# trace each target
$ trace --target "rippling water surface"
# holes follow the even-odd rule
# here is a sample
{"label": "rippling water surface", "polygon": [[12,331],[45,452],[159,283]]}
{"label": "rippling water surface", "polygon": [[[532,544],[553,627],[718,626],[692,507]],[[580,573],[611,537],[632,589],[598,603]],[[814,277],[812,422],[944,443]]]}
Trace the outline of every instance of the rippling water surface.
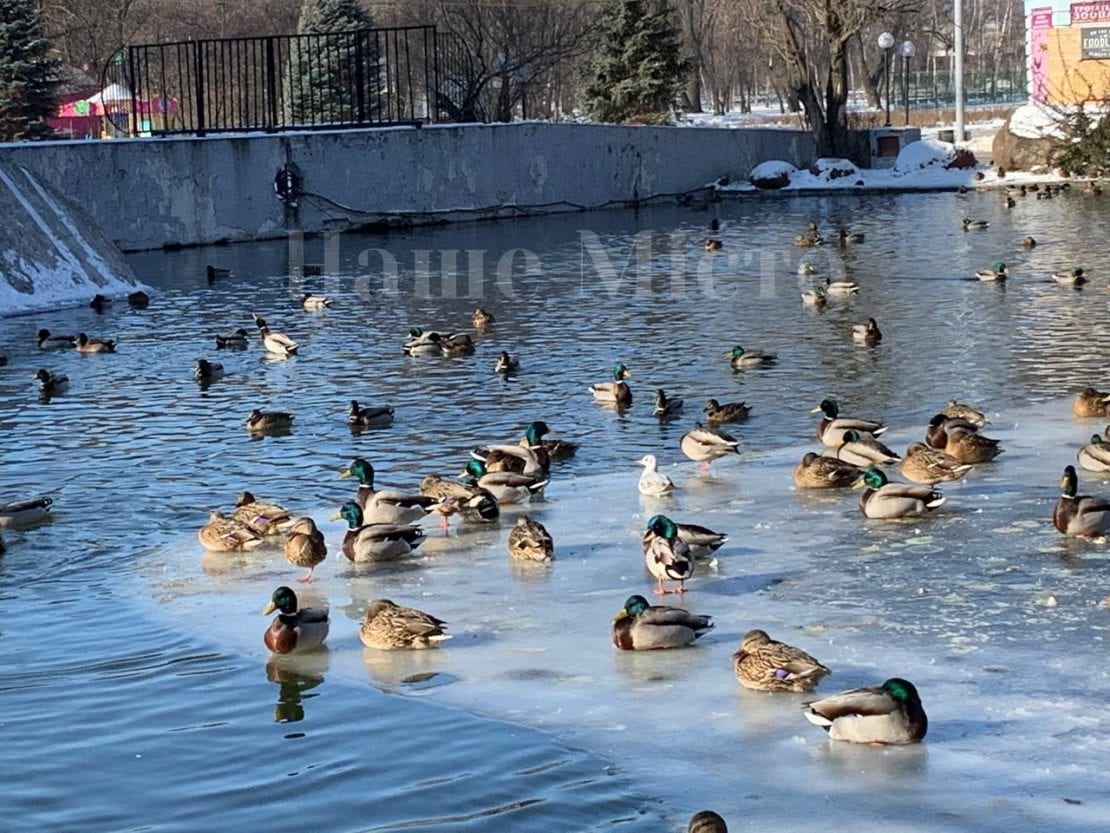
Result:
{"label": "rippling water surface", "polygon": [[[997,194],[751,200],[712,206],[725,248],[709,256],[697,245],[709,213],[679,207],[526,220],[307,242],[307,259],[332,266],[327,277],[290,279],[284,242],[131,256],[137,274],[156,289],[150,310],[68,310],[0,320],[1,495],[52,494],[56,519],[30,532],[4,532],[9,551],[0,560],[0,742],[12,830],[248,829],[271,821],[334,830],[486,830],[509,818],[529,831],[664,826],[704,804],[777,820],[799,784],[778,794],[757,743],[798,781],[834,785],[846,772],[867,771],[853,824],[908,801],[918,822],[953,825],[937,796],[979,767],[978,733],[997,745],[1004,729],[991,717],[988,730],[959,709],[981,686],[995,714],[1043,743],[1029,779],[1055,780],[1069,748],[1082,783],[1099,766],[1110,729],[1087,708],[1108,692],[1101,666],[1105,551],[1060,549],[1044,522],[1060,467],[1099,424],[1072,423],[1061,398],[1090,383],[1106,385],[1110,300],[1104,203],[1078,195],[1004,209]],[[242,488],[324,518],[350,490],[335,474],[356,453],[372,458],[382,484],[410,488],[425,472],[455,473],[472,445],[511,438],[538,417],[583,448],[558,468],[541,515],[560,543],[559,561],[542,574],[507,570],[502,547],[508,524],[429,540],[414,563],[360,575],[331,558],[308,596],[333,605],[332,650],[292,664],[267,662],[257,613],[273,586],[295,577],[277,551],[239,558],[202,556],[194,529]],[[825,396],[893,425],[892,441],[908,443],[938,406],[953,396],[986,404],[1009,451],[997,465],[953,489],[950,504],[927,530],[863,525],[849,498],[808,498],[791,492],[788,469],[813,434],[812,407]],[[747,459],[690,481],[676,511],[733,533],[718,573],[696,581],[690,604],[718,616],[718,632],[681,656],[613,657],[606,622],[627,593],[644,591],[636,531],[655,508],[636,501],[634,460],[647,451],[679,464],[678,440],[708,397],[749,402],[753,419],[737,428]],[[735,694],[726,656],[753,623],[783,635],[803,626],[802,641],[839,670],[822,690],[879,681],[891,664],[926,685],[942,712],[923,758],[850,756],[799,726],[796,711]],[[365,657],[353,631],[368,598],[389,594],[457,623],[457,639],[433,657]],[[478,303],[498,317],[472,358],[412,361],[399,352],[407,328],[466,329]],[[212,333],[250,326],[255,311],[302,344],[301,355],[286,361],[212,350]],[[826,274],[859,280],[861,296],[817,312],[800,304],[799,258]],[[116,356],[41,355],[32,349],[38,327],[119,338]],[[594,407],[585,389],[619,359],[632,369],[636,405],[624,415]],[[799,251],[788,243],[808,219],[866,232],[866,243],[844,250]],[[349,399],[395,406],[394,426],[351,436],[344,419]],[[296,413],[292,435],[252,441],[241,423],[254,406]],[[1024,805],[999,818],[1083,827],[1093,796],[1040,816]],[[779,353],[774,367],[736,375],[722,355],[733,343]],[[39,365],[71,376],[70,392],[43,403],[29,378]],[[661,425],[649,413],[654,387],[687,399],[685,418]],[[205,390],[190,379],[199,356],[224,361],[228,376]],[[851,323],[876,317],[886,337],[876,350],[852,344]],[[1052,284],[1050,271],[1083,265],[1095,278],[1082,292]],[[1000,259],[1014,275],[1005,288],[966,279]],[[500,349],[521,354],[522,373],[503,382],[491,370]],[[307,314],[296,302],[302,289],[329,293],[333,309]],[[1011,643],[1018,653],[967,662],[966,655]],[[204,264],[230,267],[234,275],[208,287]],[[991,219],[987,232],[960,232],[963,215]],[[1052,721],[1023,724],[1024,709],[1050,713]],[[1021,750],[1000,745],[995,756],[1021,764]],[[1009,769],[1001,793],[1025,793]],[[1027,252],[1017,242],[1030,233],[1041,245]],[[334,552],[342,529],[324,525]]]}

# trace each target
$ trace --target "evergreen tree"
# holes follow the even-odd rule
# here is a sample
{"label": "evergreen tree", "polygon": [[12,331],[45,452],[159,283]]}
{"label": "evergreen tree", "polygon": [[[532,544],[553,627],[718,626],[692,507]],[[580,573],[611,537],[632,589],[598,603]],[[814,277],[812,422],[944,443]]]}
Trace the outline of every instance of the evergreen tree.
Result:
{"label": "evergreen tree", "polygon": [[680,50],[679,35],[666,0],[660,0],[657,6],[650,0],[607,0],[598,21],[594,52],[586,68],[585,106],[588,115],[597,121],[612,122],[664,123],[669,121],[672,108],[684,83],[689,67]]}
{"label": "evergreen tree", "polygon": [[58,62],[49,57],[51,46],[44,33],[44,25],[37,0],[0,0],[0,141],[15,141],[46,138],[52,135],[52,129],[44,122],[45,118],[56,113],[57,70]]}
{"label": "evergreen tree", "polygon": [[[331,35],[291,42],[290,71],[285,90],[286,120],[296,124],[322,124],[374,119],[379,102],[378,61],[373,39],[345,33],[372,28],[371,18],[357,0],[305,0],[298,23],[298,35]],[[358,93],[361,80],[362,96]]]}

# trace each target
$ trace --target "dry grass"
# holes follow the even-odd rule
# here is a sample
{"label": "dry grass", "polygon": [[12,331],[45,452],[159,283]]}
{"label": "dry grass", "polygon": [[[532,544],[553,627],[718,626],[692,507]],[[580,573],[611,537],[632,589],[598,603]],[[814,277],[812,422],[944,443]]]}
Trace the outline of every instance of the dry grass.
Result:
{"label": "dry grass", "polygon": [[[911,109],[910,114],[910,125],[920,127],[951,126],[955,120],[955,108],[942,108],[938,109]],[[965,120],[970,123],[997,119],[1004,120],[1015,110],[1018,105],[1011,104],[966,108]],[[875,111],[853,112],[849,114],[849,126],[855,129],[861,129],[884,126],[886,114]],[[783,114],[781,115],[769,115],[763,118],[753,117],[751,124],[775,125],[806,129],[805,121],[800,114]],[[891,109],[891,124],[896,127],[904,125],[904,110]]]}

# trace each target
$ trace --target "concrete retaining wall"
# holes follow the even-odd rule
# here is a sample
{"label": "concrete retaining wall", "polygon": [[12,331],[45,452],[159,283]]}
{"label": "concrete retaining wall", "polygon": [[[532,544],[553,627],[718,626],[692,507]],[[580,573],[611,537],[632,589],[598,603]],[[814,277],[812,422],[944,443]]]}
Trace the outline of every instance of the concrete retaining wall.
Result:
{"label": "concrete retaining wall", "polygon": [[[812,161],[813,143],[808,133],[771,129],[676,128],[530,123],[285,134],[46,143],[0,146],[0,162],[24,166],[68,195],[88,212],[123,250],[280,237],[291,227],[310,232],[372,221],[381,215],[426,212],[473,216],[475,211],[509,204],[559,210],[577,206],[599,207],[608,203],[690,191],[722,177],[744,178],[756,163],[777,158],[802,167]],[[274,175],[289,161],[301,171],[304,190],[328,199],[302,198],[295,215],[289,216],[273,190]]]}

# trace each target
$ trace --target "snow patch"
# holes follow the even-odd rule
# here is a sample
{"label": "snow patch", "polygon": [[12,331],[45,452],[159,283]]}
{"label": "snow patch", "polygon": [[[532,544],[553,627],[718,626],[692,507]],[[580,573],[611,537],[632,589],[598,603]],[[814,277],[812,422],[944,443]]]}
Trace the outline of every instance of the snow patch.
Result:
{"label": "snow patch", "polygon": [[775,160],[771,160],[760,163],[753,168],[749,176],[749,180],[766,179],[772,179],[784,175],[789,177],[798,171],[792,164],[783,161]]}
{"label": "snow patch", "polygon": [[955,159],[956,150],[953,144],[933,139],[923,139],[908,144],[900,151],[893,169],[894,174],[904,174],[916,171],[924,170],[931,167],[944,168]]}
{"label": "snow patch", "polygon": [[1016,109],[1010,118],[1009,131],[1016,136],[1027,139],[1060,138],[1064,137],[1062,126],[1064,114],[1038,104],[1027,104]]}

